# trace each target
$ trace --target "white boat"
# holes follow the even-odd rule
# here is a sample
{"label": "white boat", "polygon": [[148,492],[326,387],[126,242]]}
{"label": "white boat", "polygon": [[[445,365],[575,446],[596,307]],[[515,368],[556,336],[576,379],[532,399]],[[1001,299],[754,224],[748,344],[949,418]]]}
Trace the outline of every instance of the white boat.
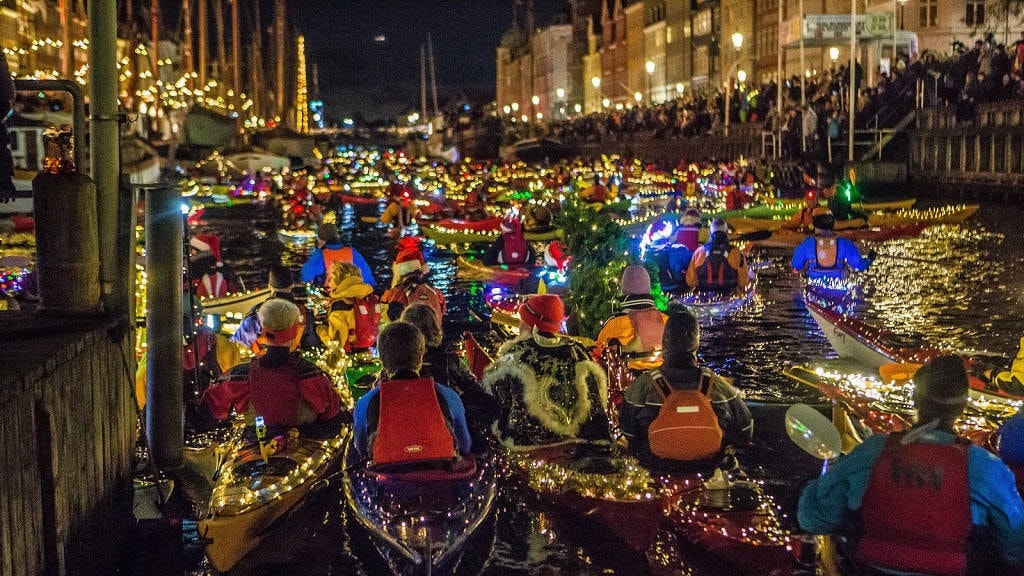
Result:
{"label": "white boat", "polygon": [[251,173],[255,173],[264,171],[275,172],[290,168],[291,162],[289,158],[269,153],[265,151],[255,149],[250,151],[236,153],[226,156],[227,160],[239,169]]}

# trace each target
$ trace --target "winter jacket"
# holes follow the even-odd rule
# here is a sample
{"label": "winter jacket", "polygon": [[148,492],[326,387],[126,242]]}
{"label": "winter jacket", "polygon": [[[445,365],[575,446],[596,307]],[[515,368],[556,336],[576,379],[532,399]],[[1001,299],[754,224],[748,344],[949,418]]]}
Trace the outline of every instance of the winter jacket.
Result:
{"label": "winter jacket", "polygon": [[[327,323],[317,326],[316,330],[319,337],[324,343],[336,342],[346,349],[350,348],[352,333],[355,329],[355,312],[351,307],[356,298],[364,298],[373,293],[373,288],[358,276],[353,275],[344,278],[337,286],[332,286],[330,290],[330,298],[332,306],[327,315]],[[350,309],[344,310],[332,305],[339,302],[347,304]]]}

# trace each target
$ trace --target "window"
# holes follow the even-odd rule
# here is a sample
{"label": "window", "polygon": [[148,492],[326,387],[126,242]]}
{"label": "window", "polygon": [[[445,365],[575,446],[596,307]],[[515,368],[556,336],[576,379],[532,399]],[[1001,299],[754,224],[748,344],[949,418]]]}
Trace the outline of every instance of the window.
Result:
{"label": "window", "polygon": [[696,46],[694,50],[693,75],[696,76],[709,76],[709,53],[708,46],[704,45]]}
{"label": "window", "polygon": [[712,30],[711,23],[711,10],[704,10],[697,13],[693,18],[693,36],[702,36],[711,34]]}
{"label": "window", "polygon": [[982,26],[985,22],[985,1],[969,1],[966,4],[965,24],[969,26]]}
{"label": "window", "polygon": [[924,28],[931,28],[937,26],[938,0],[920,0],[919,17],[919,27]]}

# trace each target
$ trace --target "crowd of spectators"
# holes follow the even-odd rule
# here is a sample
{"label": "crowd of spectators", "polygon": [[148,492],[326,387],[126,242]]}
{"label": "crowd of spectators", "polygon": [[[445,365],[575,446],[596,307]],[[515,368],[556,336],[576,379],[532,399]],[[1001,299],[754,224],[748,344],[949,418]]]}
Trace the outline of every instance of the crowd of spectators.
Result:
{"label": "crowd of spectators", "polygon": [[[779,136],[782,156],[789,159],[828,160],[835,148],[845,146],[849,128],[849,68],[845,64],[805,78],[802,97],[800,79],[796,76],[787,79],[782,87],[783,105],[782,119],[778,117],[776,86],[774,82],[757,87],[746,85],[737,86],[729,99],[723,90],[688,93],[678,98],[648,106],[638,105],[598,112],[571,118],[532,123],[505,122],[504,129],[508,143],[529,136],[553,137],[567,143],[580,143],[641,137],[654,139],[691,138],[722,133],[726,99],[730,101],[730,125],[739,126],[749,123],[759,124],[761,130]],[[968,49],[956,42],[952,56],[941,56],[926,50],[909,61],[903,54],[886,70],[879,70],[875,86],[866,85],[866,76],[859,62],[855,64],[855,129],[882,129],[894,127],[915,108],[934,106],[954,107],[959,123],[971,123],[976,104],[1024,98],[1024,35],[1022,31],[1021,38],[1010,47],[997,43],[991,33]],[[807,103],[801,112],[800,101]]]}

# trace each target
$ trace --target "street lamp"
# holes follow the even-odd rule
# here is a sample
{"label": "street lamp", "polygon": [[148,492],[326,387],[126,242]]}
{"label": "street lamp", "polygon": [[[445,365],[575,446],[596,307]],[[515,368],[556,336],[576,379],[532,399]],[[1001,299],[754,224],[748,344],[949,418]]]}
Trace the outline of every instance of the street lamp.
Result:
{"label": "street lamp", "polygon": [[[730,119],[731,96],[732,90],[732,74],[742,60],[741,58],[737,57],[730,67],[726,76],[727,87],[726,94],[724,118],[724,136],[728,137],[729,133]],[[742,33],[736,31],[731,36],[732,43],[737,54],[741,51],[744,39]]]}
{"label": "street lamp", "polygon": [[829,49],[829,55],[832,62],[832,66],[833,70],[835,69],[837,60],[838,60],[840,53],[839,47],[834,46]]}
{"label": "street lamp", "polygon": [[602,104],[603,108],[607,109],[610,105],[610,101],[607,97],[602,100]]}
{"label": "street lamp", "polygon": [[643,94],[638,91],[634,93],[634,98],[638,105],[642,102],[643,98]]}
{"label": "street lamp", "polygon": [[594,89],[595,99],[595,108],[599,108],[601,104],[601,93],[600,89],[601,83],[601,78],[598,76],[593,76],[591,79],[591,83]]}
{"label": "street lamp", "polygon": [[647,99],[652,102],[652,95],[653,76],[655,69],[655,63],[651,60],[647,60],[645,64],[645,68],[648,76],[647,95]]}

